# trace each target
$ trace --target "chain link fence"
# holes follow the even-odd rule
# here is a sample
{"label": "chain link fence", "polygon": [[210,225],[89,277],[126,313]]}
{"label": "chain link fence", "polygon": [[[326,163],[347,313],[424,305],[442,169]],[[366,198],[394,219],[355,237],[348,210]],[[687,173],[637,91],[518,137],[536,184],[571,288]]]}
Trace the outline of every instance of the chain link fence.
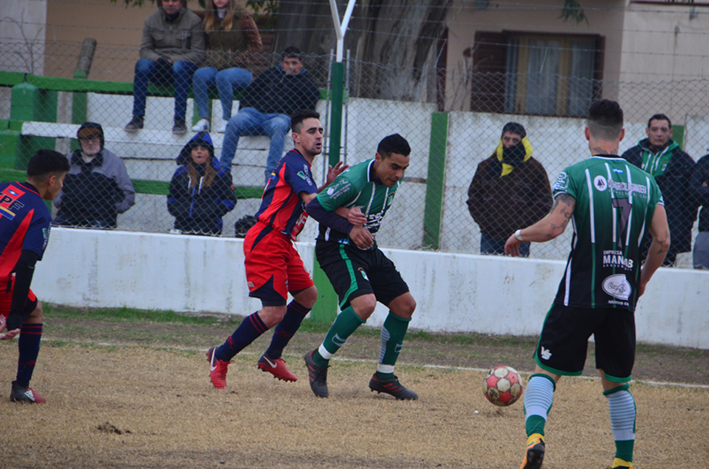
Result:
{"label": "chain link fence", "polygon": [[[539,219],[551,206],[550,185],[565,167],[590,156],[584,134],[583,110],[598,96],[618,100],[626,113],[626,136],[620,147],[621,154],[646,138],[647,119],[657,112],[666,114],[673,122],[673,140],[696,161],[707,152],[709,122],[705,80],[633,83],[503,74],[476,76],[471,72],[448,74],[432,61],[422,70],[403,70],[380,64],[346,61],[341,158],[349,165],[374,157],[379,140],[396,132],[407,138],[412,148],[411,163],[393,206],[377,236],[381,247],[432,250],[457,253],[494,252],[510,233]],[[82,122],[96,122],[103,127],[104,148],[119,158],[73,188],[69,178],[60,205],[75,197],[77,207],[98,206],[117,213],[116,229],[165,233],[175,228],[175,218],[168,209],[169,190],[178,166],[176,159],[187,142],[197,133],[190,130],[199,120],[192,89],[186,102],[187,134],[177,136],[172,132],[175,104],[173,87],[149,85],[143,128],[133,133],[123,130],[133,115],[133,83],[111,80],[111,74],[122,75],[136,66],[136,50],[115,48],[112,66],[90,71],[89,80],[72,79],[81,45],[71,44],[48,44],[44,46],[45,70],[51,69],[55,77],[4,73],[0,96],[0,118],[21,123],[17,149],[3,140],[3,168],[18,170],[36,148],[49,147],[78,158],[72,170],[77,176],[89,172],[87,160],[82,158],[76,132]],[[263,135],[240,138],[230,172],[238,201],[232,210],[216,209],[209,216],[222,216],[221,236],[235,236],[234,222],[257,212],[271,140]],[[690,183],[692,167],[679,174],[669,165],[666,180],[681,193],[668,208],[682,213],[679,223],[693,241],[697,233],[696,212],[701,199]],[[304,65],[321,94],[316,107],[329,133],[332,56],[305,56]],[[225,135],[216,131],[225,125],[218,90],[210,89],[209,100],[214,159],[221,158]],[[530,258],[566,259],[572,230],[552,242],[530,246]],[[505,149],[501,139],[506,123],[515,121],[523,126],[526,138],[517,152]],[[254,77],[280,63],[281,54],[264,54],[254,58]],[[323,154],[314,164],[314,172],[322,182],[328,161],[328,134]],[[133,194],[109,170],[120,172],[121,161],[135,192],[133,205],[127,204]],[[316,222],[309,222],[300,240],[312,240],[316,233]],[[678,266],[692,267],[691,253],[679,254]],[[235,117],[244,94],[237,89],[232,113]],[[218,185],[216,173],[203,180]],[[287,133],[284,152],[293,147]]]}

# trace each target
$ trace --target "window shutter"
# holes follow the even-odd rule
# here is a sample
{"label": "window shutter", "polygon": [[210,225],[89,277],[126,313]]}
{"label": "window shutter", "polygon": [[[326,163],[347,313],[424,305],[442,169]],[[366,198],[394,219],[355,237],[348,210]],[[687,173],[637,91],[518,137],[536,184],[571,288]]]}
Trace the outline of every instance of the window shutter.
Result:
{"label": "window shutter", "polygon": [[507,48],[508,35],[503,32],[486,32],[478,31],[475,35],[474,43],[472,75],[471,80],[472,85],[471,92],[471,111],[504,113]]}

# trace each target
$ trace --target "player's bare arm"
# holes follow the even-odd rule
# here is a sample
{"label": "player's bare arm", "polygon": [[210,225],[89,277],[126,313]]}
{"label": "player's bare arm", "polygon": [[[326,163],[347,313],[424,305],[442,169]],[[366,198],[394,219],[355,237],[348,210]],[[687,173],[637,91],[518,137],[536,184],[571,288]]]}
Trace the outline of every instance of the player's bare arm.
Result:
{"label": "player's bare arm", "polygon": [[569,222],[573,216],[576,201],[573,197],[566,193],[561,193],[554,199],[554,204],[549,214],[545,216],[542,220],[510,236],[505,245],[505,254],[515,256],[519,255],[519,245],[523,242],[546,242],[554,239],[563,233],[567,227]]}
{"label": "player's bare arm", "polygon": [[640,280],[638,287],[638,297],[642,296],[649,281],[658,268],[662,265],[670,246],[670,234],[665,209],[663,205],[657,205],[653,213],[653,217],[649,228],[649,232],[652,238],[651,246],[649,248],[646,260],[641,269]]}

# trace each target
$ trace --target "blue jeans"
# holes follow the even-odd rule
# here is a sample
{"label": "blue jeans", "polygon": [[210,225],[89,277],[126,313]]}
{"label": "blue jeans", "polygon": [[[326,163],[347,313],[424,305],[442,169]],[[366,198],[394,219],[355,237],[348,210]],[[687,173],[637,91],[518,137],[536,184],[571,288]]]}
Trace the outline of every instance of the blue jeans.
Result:
{"label": "blue jeans", "polygon": [[222,117],[226,122],[231,118],[232,104],[234,97],[234,90],[243,90],[252,82],[253,75],[250,71],[239,68],[235,68],[219,71],[216,68],[210,67],[199,68],[194,74],[193,81],[194,100],[197,106],[200,118],[207,118],[210,116],[209,111],[209,103],[208,92],[210,87],[216,86],[222,106]]}
{"label": "blue jeans", "polygon": [[264,135],[270,137],[270,144],[265,173],[266,180],[276,166],[283,154],[285,143],[285,138],[290,128],[290,117],[284,114],[263,114],[254,108],[243,108],[227,123],[220,160],[221,166],[231,170],[232,161],[235,155],[240,136],[253,136]]}
{"label": "blue jeans", "polygon": [[174,119],[185,120],[187,99],[192,75],[198,67],[194,63],[183,61],[178,61],[171,65],[165,60],[154,61],[147,59],[140,59],[135,66],[133,115],[143,117],[145,113],[148,84],[150,82],[158,84],[174,86],[175,98]]}
{"label": "blue jeans", "polygon": [[[500,240],[496,239],[485,233],[481,233],[481,239],[480,250],[481,254],[504,254],[504,248],[507,238]],[[529,257],[530,247],[530,242],[520,243],[519,250],[519,257]]]}

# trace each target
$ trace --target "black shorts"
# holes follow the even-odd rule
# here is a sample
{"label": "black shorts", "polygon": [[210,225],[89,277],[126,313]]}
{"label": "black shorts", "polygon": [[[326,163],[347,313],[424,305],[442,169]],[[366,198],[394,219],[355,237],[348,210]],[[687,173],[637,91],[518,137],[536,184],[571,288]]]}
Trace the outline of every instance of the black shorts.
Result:
{"label": "black shorts", "polygon": [[634,363],[636,341],[634,313],[625,309],[615,308],[577,308],[554,304],[547,314],[534,357],[537,364],[545,370],[556,374],[569,376],[582,375],[587,352],[589,338],[593,333],[595,342],[596,368],[604,370],[606,379],[613,382],[623,383],[631,380],[631,374]]}
{"label": "black shorts", "polygon": [[378,247],[364,251],[354,247],[333,242],[317,241],[316,246],[316,258],[321,268],[326,274],[339,298],[340,310],[348,307],[352,299],[368,294],[374,294],[377,300],[381,303],[388,306],[391,301],[403,294],[409,292],[408,286],[402,278],[392,261],[381,252]]}

